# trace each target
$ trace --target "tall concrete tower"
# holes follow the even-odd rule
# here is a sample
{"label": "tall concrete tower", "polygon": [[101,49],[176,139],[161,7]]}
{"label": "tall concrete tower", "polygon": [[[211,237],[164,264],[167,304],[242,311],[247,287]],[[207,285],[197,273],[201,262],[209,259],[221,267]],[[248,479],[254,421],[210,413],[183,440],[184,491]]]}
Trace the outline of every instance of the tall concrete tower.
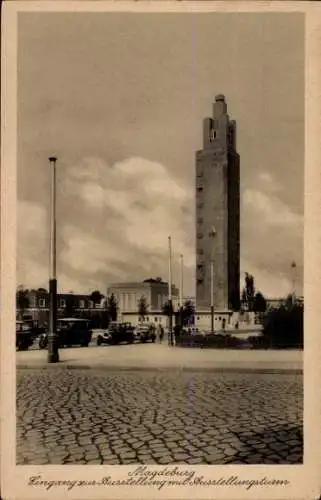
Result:
{"label": "tall concrete tower", "polygon": [[[237,310],[239,306],[240,288],[240,159],[236,149],[236,122],[230,120],[224,95],[216,95],[213,107],[213,117],[203,119],[203,149],[196,152],[196,300],[197,308],[209,308],[211,301],[211,260],[214,260],[214,306],[216,311],[222,311],[228,309]],[[213,238],[213,228],[216,232]]]}

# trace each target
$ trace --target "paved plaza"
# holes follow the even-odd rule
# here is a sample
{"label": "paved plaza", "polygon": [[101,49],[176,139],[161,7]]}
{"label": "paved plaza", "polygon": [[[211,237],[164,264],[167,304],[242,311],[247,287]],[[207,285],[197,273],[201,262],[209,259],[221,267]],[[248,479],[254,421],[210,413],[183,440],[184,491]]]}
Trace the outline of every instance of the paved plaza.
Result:
{"label": "paved plaza", "polygon": [[302,462],[303,385],[302,374],[291,372],[287,373],[203,372],[145,370],[135,371],[67,368],[62,365],[54,369],[32,368],[17,368],[17,464],[165,464],[176,463],[199,464],[293,464]]}
{"label": "paved plaza", "polygon": [[[303,372],[303,351],[297,350],[262,350],[240,349],[208,349],[171,347],[165,342],[161,344],[140,344],[92,347],[84,348],[77,347],[73,348],[60,349],[61,366],[73,368],[87,368],[125,370],[131,369],[140,370],[166,370],[170,369],[206,371],[210,370],[265,371],[294,371]],[[29,350],[16,353],[17,366],[21,368],[35,368],[48,367],[47,360],[47,350]]]}

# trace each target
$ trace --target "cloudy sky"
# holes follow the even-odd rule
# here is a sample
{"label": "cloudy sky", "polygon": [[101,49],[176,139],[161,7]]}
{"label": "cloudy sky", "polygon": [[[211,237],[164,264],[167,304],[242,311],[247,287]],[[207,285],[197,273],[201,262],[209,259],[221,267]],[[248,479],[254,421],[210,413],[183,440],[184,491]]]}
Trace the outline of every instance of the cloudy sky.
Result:
{"label": "cloudy sky", "polygon": [[301,14],[231,14],[26,13],[19,14],[18,63],[18,283],[28,287],[46,286],[48,273],[48,247],[49,171],[47,157],[53,154],[58,155],[58,268],[59,290],[85,292],[98,288],[104,292],[110,282],[142,279],[152,276],[167,277],[167,236],[172,234],[174,257],[174,280],[178,282],[180,252],[185,256],[185,294],[194,295],[194,214],[195,150],[202,148],[202,119],[210,115],[215,94],[225,93],[230,116],[238,122],[238,148],[241,158],[241,272],[250,271],[255,277],[256,287],[268,296],[281,296],[291,291],[291,261],[297,262],[297,292],[302,293],[303,239],[304,122],[304,23]]}

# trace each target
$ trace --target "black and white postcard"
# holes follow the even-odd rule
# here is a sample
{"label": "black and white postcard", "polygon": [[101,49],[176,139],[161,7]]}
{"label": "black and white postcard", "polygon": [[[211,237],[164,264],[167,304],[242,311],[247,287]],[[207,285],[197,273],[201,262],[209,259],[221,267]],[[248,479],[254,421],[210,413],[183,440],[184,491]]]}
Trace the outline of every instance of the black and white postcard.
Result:
{"label": "black and white postcard", "polygon": [[320,110],[321,6],[308,2],[68,2],[4,2],[2,15],[1,290],[1,484],[3,500],[58,498],[120,498],[316,499],[320,493],[318,467],[320,399],[319,355],[320,229]]}

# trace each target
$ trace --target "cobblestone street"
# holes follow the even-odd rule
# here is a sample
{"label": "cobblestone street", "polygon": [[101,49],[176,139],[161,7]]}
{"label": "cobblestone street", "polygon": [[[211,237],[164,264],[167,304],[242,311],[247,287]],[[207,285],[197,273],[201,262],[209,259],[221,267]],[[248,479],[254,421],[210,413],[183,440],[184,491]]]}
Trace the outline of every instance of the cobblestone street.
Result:
{"label": "cobblestone street", "polygon": [[60,367],[54,370],[26,369],[17,371],[17,464],[128,464],[132,463],[155,464],[183,463],[194,464],[223,464],[234,463],[255,464],[302,463],[302,415],[303,398],[302,375],[296,374],[224,373],[126,372],[66,369]]}

